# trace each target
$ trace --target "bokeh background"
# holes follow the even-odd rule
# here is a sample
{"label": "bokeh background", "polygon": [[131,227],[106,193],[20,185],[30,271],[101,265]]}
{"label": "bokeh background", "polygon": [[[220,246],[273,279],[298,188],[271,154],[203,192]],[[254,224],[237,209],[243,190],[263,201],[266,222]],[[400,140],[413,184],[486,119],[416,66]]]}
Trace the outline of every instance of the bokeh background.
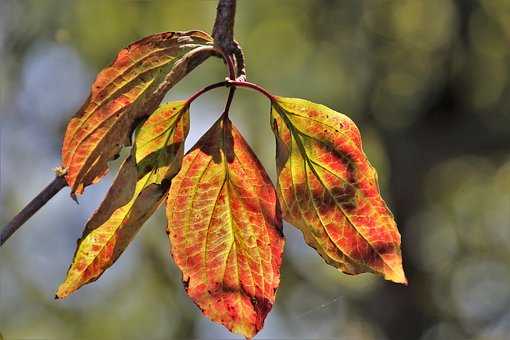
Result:
{"label": "bokeh background", "polygon": [[[246,55],[249,79],[280,95],[307,98],[348,114],[360,126],[366,152],[378,171],[383,195],[394,213],[402,234],[405,268],[410,283],[407,288],[387,282],[371,274],[347,276],[326,265],[316,253],[304,245],[300,232],[285,224],[287,242],[278,299],[258,339],[405,339],[508,339],[510,319],[510,0],[239,0],[235,37],[241,42]],[[51,169],[59,164],[59,150],[66,122],[84,101],[96,73],[111,61],[118,51],[132,41],[159,31],[197,29],[209,31],[214,21],[216,1],[30,0],[0,0],[0,222],[4,224],[53,177]],[[102,199],[114,175],[110,175],[98,185],[89,188],[77,206],[64,189],[0,249],[0,333],[6,339],[215,339],[234,338],[220,326],[210,323],[184,294],[179,273],[168,254],[164,215],[160,210],[145,226],[114,267],[97,282],[87,286],[65,301],[53,301],[54,290],[64,277],[85,222]],[[233,102],[232,117],[274,179],[274,139],[270,130],[267,99],[242,88]],[[191,147],[222,110],[227,92],[220,88],[197,101],[192,108],[192,131],[186,147]],[[168,99],[185,98],[199,87],[225,78],[225,67],[219,59],[210,59],[169,93]]]}

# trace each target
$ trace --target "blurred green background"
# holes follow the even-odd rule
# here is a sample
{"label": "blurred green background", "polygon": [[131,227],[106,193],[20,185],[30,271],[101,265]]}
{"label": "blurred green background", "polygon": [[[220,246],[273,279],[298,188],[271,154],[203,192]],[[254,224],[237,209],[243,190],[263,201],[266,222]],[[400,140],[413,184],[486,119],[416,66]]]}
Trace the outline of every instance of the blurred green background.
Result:
{"label": "blurred green background", "polygon": [[[287,242],[278,299],[258,339],[423,339],[508,339],[510,323],[510,0],[239,0],[235,34],[246,54],[248,77],[279,95],[307,98],[347,114],[360,126],[367,154],[378,170],[383,195],[394,213],[402,235],[404,264],[410,284],[407,288],[386,282],[371,274],[347,276],[326,265],[316,253],[304,245],[300,232],[285,224]],[[216,1],[0,0],[0,222],[4,224],[53,177],[51,169],[59,164],[59,150],[66,123],[87,96],[90,83],[101,68],[110,63],[118,51],[132,41],[159,31],[197,29],[209,31],[214,21]],[[103,197],[114,175],[110,175],[98,185],[89,188],[78,206],[70,199],[66,188],[0,249],[0,333],[6,339],[216,339],[233,338],[222,327],[211,324],[184,294],[179,273],[168,254],[164,215],[160,210],[145,226],[114,267],[97,282],[87,286],[65,301],[53,301],[54,290],[64,277],[85,222]],[[268,100],[248,90],[238,90],[231,115],[274,179],[274,139],[269,127]],[[192,106],[192,130],[186,147],[190,148],[222,110],[227,92],[221,88],[201,98]],[[225,67],[219,59],[210,59],[169,93],[168,99],[185,98],[199,87],[225,78]]]}

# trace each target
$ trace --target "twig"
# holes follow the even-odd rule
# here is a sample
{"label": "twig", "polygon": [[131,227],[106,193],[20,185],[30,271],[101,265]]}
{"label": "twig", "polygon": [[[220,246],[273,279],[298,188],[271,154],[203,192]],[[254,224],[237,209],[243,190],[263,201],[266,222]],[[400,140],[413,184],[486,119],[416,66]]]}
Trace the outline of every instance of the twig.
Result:
{"label": "twig", "polygon": [[2,230],[0,236],[0,247],[15,233],[18,228],[22,225],[31,217],[43,206],[57,193],[63,188],[67,185],[67,184],[63,175],[57,175],[53,181],[45,188],[8,223]]}
{"label": "twig", "polygon": [[240,46],[234,39],[234,29],[236,6],[236,0],[219,0],[217,8],[217,14],[212,34],[214,41],[216,47],[222,50],[224,54],[228,57],[232,56],[235,60],[237,67],[237,74],[236,79],[241,80],[246,80],[246,72],[242,50]]}
{"label": "twig", "polygon": [[217,8],[217,14],[212,34],[216,46],[220,48],[228,55],[232,54],[235,46],[234,39],[234,22],[236,7],[236,0],[219,0]]}

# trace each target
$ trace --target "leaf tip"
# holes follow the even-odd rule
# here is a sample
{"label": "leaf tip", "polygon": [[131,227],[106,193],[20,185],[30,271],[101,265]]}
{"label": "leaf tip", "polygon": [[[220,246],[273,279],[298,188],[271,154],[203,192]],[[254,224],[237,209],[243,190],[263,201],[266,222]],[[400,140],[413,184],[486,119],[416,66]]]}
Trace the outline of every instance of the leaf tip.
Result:
{"label": "leaf tip", "polygon": [[70,195],[72,199],[75,203],[79,205],[79,202],[77,196],[75,192],[72,192]]}
{"label": "leaf tip", "polygon": [[61,300],[66,298],[71,294],[73,290],[69,289],[69,287],[65,286],[65,283],[62,283],[58,288],[56,293],[55,294],[55,300]]}
{"label": "leaf tip", "polygon": [[63,300],[67,298],[71,293],[72,292],[63,292],[59,290],[55,293],[54,298],[56,300]]}
{"label": "leaf tip", "polygon": [[385,273],[384,276],[385,279],[391,281],[395,283],[402,284],[406,286],[408,286],[408,282],[405,274],[403,268],[402,264],[400,264],[390,269],[392,270],[390,271]]}

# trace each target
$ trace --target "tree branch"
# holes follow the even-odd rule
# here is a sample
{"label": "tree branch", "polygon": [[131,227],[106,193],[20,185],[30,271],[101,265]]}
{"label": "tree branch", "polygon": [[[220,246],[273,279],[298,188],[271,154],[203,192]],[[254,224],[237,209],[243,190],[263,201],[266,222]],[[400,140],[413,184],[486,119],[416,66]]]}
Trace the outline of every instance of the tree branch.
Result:
{"label": "tree branch", "polygon": [[212,35],[214,39],[215,46],[221,50],[228,57],[233,57],[236,64],[236,78],[243,81],[246,77],[246,73],[243,54],[240,46],[234,39],[234,30],[236,7],[236,0],[219,0],[217,8],[217,14],[213,29]]}
{"label": "tree branch", "polygon": [[54,180],[45,188],[16,215],[2,230],[0,234],[0,246],[2,246],[12,235],[20,227],[54,196],[58,192],[67,185],[66,180],[62,174],[56,176]]}
{"label": "tree branch", "polygon": [[219,0],[217,8],[217,14],[213,29],[212,35],[214,39],[215,45],[224,51],[226,55],[231,55],[233,52],[235,47],[234,38],[234,26],[236,6],[236,0]]}

